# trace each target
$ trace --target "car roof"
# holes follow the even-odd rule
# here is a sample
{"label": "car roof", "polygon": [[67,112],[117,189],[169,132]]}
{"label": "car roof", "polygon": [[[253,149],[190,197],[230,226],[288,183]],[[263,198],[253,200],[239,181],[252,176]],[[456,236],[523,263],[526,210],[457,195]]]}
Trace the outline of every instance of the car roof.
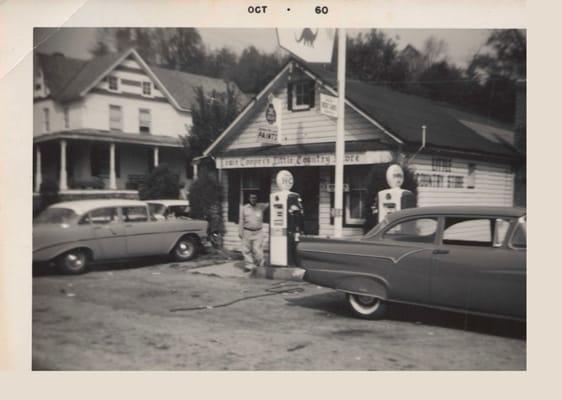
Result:
{"label": "car roof", "polygon": [[175,199],[157,199],[153,200],[149,200],[145,201],[148,203],[155,204],[161,204],[167,206],[174,206],[176,205],[185,206],[189,205],[189,201],[185,200]]}
{"label": "car roof", "polygon": [[413,208],[403,210],[395,212],[389,215],[388,220],[392,221],[399,218],[412,216],[435,215],[482,216],[509,217],[514,217],[518,218],[526,215],[526,209],[518,207],[504,207],[482,206],[465,206],[437,206]]}
{"label": "car roof", "polygon": [[96,208],[107,207],[141,206],[146,207],[146,203],[138,200],[120,199],[93,199],[91,200],[82,200],[70,201],[53,204],[48,208],[66,208],[71,209],[78,214],[83,214],[88,211]]}

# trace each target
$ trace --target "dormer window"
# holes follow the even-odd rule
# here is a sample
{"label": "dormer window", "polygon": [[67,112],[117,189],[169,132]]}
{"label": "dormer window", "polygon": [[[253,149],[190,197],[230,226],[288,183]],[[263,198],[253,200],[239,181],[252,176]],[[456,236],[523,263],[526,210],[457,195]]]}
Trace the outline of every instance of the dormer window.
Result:
{"label": "dormer window", "polygon": [[142,91],[143,95],[147,96],[151,96],[152,92],[151,93],[152,87],[152,86],[151,82],[142,82]]}
{"label": "dormer window", "polygon": [[108,80],[109,90],[113,91],[117,91],[119,90],[118,79],[117,77],[110,76]]}
{"label": "dormer window", "polygon": [[295,111],[308,110],[314,108],[315,94],[315,88],[314,82],[310,80],[309,80],[290,83],[288,87],[288,106],[289,110]]}

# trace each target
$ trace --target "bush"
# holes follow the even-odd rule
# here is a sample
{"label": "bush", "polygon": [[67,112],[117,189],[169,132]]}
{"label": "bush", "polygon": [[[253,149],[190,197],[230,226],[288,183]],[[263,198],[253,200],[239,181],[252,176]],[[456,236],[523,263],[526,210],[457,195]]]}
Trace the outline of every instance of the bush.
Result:
{"label": "bush", "polygon": [[139,196],[141,200],[158,199],[175,199],[179,198],[179,179],[178,175],[172,172],[169,168],[167,164],[159,164],[146,178],[144,183],[140,189]]}
{"label": "bush", "polygon": [[[389,166],[395,163],[389,163],[374,165],[369,172],[367,179],[367,194],[366,194],[368,201],[365,202],[365,210],[366,220],[363,229],[365,233],[377,224],[377,214],[373,214],[372,207],[374,206],[377,193],[382,190],[389,188],[386,178],[386,172]],[[410,168],[402,166],[404,173],[404,182],[401,188],[411,191],[414,195],[417,203],[417,182],[415,178],[414,173]]]}
{"label": "bush", "polygon": [[214,232],[218,233],[222,235],[225,231],[222,210],[222,190],[220,185],[216,178],[211,173],[202,173],[192,184],[189,192],[190,212],[192,217],[195,218],[207,220],[209,224],[209,235]]}

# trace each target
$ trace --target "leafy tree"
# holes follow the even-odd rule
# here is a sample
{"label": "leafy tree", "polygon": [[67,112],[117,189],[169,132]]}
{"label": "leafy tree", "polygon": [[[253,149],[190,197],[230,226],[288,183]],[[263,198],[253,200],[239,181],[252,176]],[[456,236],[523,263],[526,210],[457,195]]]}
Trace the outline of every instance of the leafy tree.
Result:
{"label": "leafy tree", "polygon": [[172,172],[167,164],[163,163],[156,167],[147,177],[139,192],[139,196],[141,200],[156,199],[175,199],[179,198],[179,190],[180,188],[178,175]]}
{"label": "leafy tree", "polygon": [[431,36],[425,40],[422,52],[423,57],[425,61],[426,68],[430,68],[432,66],[437,63],[443,62],[446,57],[447,45],[443,39],[438,39],[433,36]]}
{"label": "leafy tree", "polygon": [[257,93],[278,73],[281,68],[287,61],[287,57],[280,56],[279,54],[272,54],[262,53],[253,46],[244,49],[233,71],[233,79],[244,93]]}
{"label": "leafy tree", "polygon": [[202,154],[205,149],[223,132],[234,119],[238,112],[238,97],[231,85],[227,85],[227,89],[226,93],[218,93],[214,91],[211,93],[205,93],[202,87],[196,88],[196,103],[193,107],[192,119],[193,123],[189,131],[189,135],[183,137],[186,154],[189,161]]}
{"label": "leafy tree", "polygon": [[225,232],[224,224],[222,216],[222,189],[217,179],[212,175],[208,173],[202,173],[192,184],[189,191],[190,213],[193,218],[203,219],[209,222],[208,234],[217,233],[221,235]]}

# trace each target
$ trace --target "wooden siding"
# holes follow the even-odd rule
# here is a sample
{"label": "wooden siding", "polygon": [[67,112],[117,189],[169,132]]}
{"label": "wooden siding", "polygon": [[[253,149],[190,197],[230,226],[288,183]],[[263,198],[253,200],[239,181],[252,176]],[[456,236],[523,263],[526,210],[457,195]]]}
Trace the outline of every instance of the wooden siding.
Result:
{"label": "wooden siding", "polygon": [[[319,108],[320,100],[320,92],[327,93],[317,85],[315,105],[314,109],[303,111],[289,111],[287,105],[287,91],[286,87],[275,92],[275,97],[283,99],[283,109],[281,117],[282,145],[290,145],[306,143],[316,143],[335,142],[336,130],[336,119],[321,113]],[[268,104],[264,104],[251,112],[255,113],[247,122],[240,125],[227,146],[227,150],[234,149],[255,147],[259,127],[265,123],[264,112]],[[345,130],[346,140],[350,141],[361,140],[369,140],[386,137],[387,136],[349,107],[346,110]]]}

